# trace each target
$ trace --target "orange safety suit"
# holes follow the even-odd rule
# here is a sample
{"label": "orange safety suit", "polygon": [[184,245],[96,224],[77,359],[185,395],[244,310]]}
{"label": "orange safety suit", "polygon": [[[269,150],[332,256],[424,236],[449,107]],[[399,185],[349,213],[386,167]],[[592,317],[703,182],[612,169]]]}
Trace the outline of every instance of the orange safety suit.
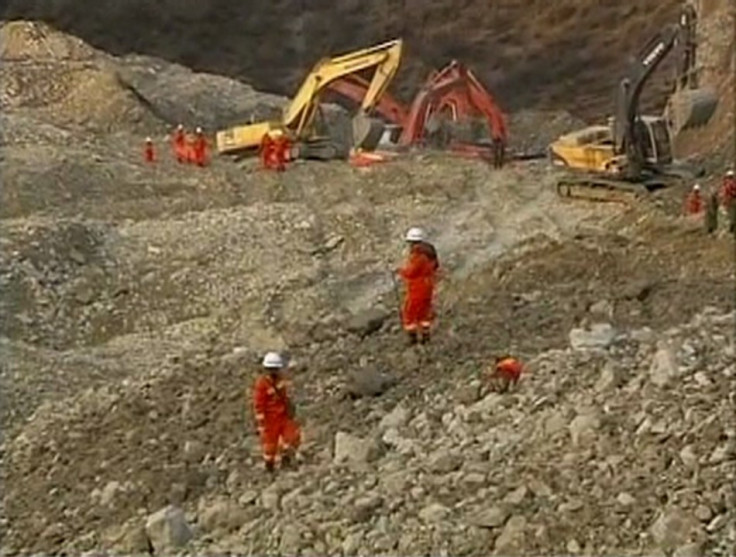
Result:
{"label": "orange safety suit", "polygon": [[187,156],[186,158],[187,145],[185,133],[183,129],[178,129],[174,132],[173,141],[173,148],[174,154],[178,162],[182,163],[186,162]]}
{"label": "orange safety suit", "polygon": [[517,383],[521,375],[523,367],[521,363],[516,359],[510,356],[503,357],[496,364],[496,372],[500,377],[509,382],[515,384]]}
{"label": "orange safety suit", "polygon": [[255,383],[253,395],[253,406],[259,432],[263,456],[266,464],[274,464],[280,449],[289,450],[297,449],[301,440],[301,433],[299,425],[293,418],[292,406],[287,394],[287,383],[283,378],[269,374],[265,374],[258,377]]}
{"label": "orange safety suit", "polygon": [[695,215],[700,213],[703,211],[704,207],[703,199],[699,191],[693,189],[688,195],[685,202],[685,213],[688,215]]}
{"label": "orange safety suit", "polygon": [[286,161],[287,161],[291,145],[289,139],[283,135],[275,139],[273,152],[274,166],[277,171],[282,171],[286,170]]}
{"label": "orange safety suit", "polygon": [[719,193],[722,206],[727,209],[736,201],[736,177],[732,176],[726,176],[723,180]]}
{"label": "orange safety suit", "polygon": [[412,244],[407,263],[398,271],[406,285],[406,290],[402,313],[403,326],[406,331],[412,333],[420,329],[429,329],[434,316],[432,305],[436,276],[439,265],[433,246],[422,241]]}
{"label": "orange safety suit", "polygon": [[271,167],[271,163],[273,156],[273,151],[275,147],[274,140],[268,134],[264,134],[263,139],[262,137],[259,153],[262,166],[265,170]]}
{"label": "orange safety suit", "polygon": [[155,160],[155,150],[152,141],[146,141],[144,148],[144,158],[145,162],[149,163],[153,163]]}
{"label": "orange safety suit", "polygon": [[199,166],[205,166],[208,161],[208,145],[207,140],[202,133],[197,133],[194,140],[193,145],[193,150],[194,162]]}

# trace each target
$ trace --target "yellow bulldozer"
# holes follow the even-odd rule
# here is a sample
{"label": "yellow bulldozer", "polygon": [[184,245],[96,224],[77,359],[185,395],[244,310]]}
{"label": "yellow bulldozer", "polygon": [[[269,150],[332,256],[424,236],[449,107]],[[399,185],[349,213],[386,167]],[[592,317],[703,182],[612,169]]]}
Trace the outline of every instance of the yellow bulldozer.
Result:
{"label": "yellow bulldozer", "polygon": [[[309,73],[291,102],[286,106],[280,119],[237,126],[216,133],[216,147],[219,154],[233,154],[257,148],[266,134],[276,131],[286,134],[294,143],[291,154],[292,158],[332,159],[347,155],[350,148],[370,150],[376,148],[385,128],[382,120],[371,117],[371,112],[387,88],[397,71],[401,60],[402,43],[400,39],[335,57],[320,60]],[[373,69],[373,74],[359,110],[352,121],[352,145],[346,147],[337,138],[319,134],[315,122],[320,109],[320,96],[330,83],[342,77]]]}
{"label": "yellow bulldozer", "polygon": [[[719,99],[713,90],[698,87],[695,60],[696,47],[695,36],[697,14],[693,5],[687,4],[683,9],[679,22],[664,29],[651,40],[634,60],[627,75],[620,81],[616,96],[614,116],[604,125],[595,125],[563,135],[549,146],[548,152],[552,165],[566,169],[566,175],[558,181],[557,190],[560,195],[600,200],[625,200],[632,194],[637,196],[671,184],[674,180],[696,176],[699,171],[675,161],[673,154],[673,137],[682,130],[706,124],[714,113]],[[663,116],[639,115],[639,100],[645,84],[659,65],[673,49],[678,53],[675,93],[670,97]]]}

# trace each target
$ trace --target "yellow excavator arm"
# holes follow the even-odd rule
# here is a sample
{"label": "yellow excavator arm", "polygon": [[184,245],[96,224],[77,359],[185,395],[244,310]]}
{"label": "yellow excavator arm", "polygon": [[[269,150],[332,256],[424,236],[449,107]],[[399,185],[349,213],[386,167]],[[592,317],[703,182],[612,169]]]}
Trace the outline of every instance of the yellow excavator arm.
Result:
{"label": "yellow excavator arm", "polygon": [[374,73],[353,124],[354,145],[361,147],[369,135],[375,136],[375,131],[367,115],[373,109],[395,75],[400,63],[403,42],[399,39],[343,55],[319,61],[309,73],[294,97],[284,110],[281,120],[277,122],[263,122],[242,126],[238,126],[218,132],[216,136],[217,151],[222,154],[257,147],[265,134],[272,130],[279,129],[288,133],[297,140],[307,139],[312,132],[312,125],[319,106],[320,94],[328,84],[341,77],[375,67]]}

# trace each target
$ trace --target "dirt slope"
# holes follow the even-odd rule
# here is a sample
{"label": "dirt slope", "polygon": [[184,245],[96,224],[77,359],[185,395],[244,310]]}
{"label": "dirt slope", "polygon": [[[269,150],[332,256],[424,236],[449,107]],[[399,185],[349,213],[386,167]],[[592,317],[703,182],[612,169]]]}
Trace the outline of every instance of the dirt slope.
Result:
{"label": "dirt slope", "polygon": [[[144,0],[118,0],[112,3],[89,0],[8,0],[5,17],[45,20],[109,52],[151,54],[201,70],[239,77],[258,89],[291,95],[306,72],[321,56],[333,55],[399,36],[407,40],[407,53],[397,85],[399,93],[411,96],[432,67],[438,67],[453,58],[464,60],[485,80],[508,110],[531,106],[573,110],[577,116],[598,119],[608,113],[617,78],[631,56],[663,25],[674,21],[680,0],[625,0],[601,3],[595,0],[519,1],[451,0],[373,0],[369,2],[305,2],[260,0],[244,3],[219,0],[148,2]],[[646,93],[646,104],[662,107],[663,91],[657,84],[666,79],[663,73]]]}
{"label": "dirt slope", "polygon": [[[0,546],[10,554],[99,551],[169,554],[464,554],[623,554],[730,555],[735,538],[732,498],[736,477],[734,406],[732,240],[723,229],[713,236],[677,214],[686,184],[629,208],[571,203],[554,196],[555,175],[543,161],[513,164],[497,172],[478,162],[428,153],[365,170],[338,163],[296,163],[284,174],[260,172],[254,162],[217,159],[205,170],[179,165],[168,155],[161,119],[119,82],[103,78],[124,62],[33,26],[19,34],[21,59],[3,59],[2,71],[20,80],[40,64],[55,71],[36,74],[18,89],[14,80],[1,81],[3,149],[0,364],[3,489]],[[264,477],[244,398],[263,350],[288,347],[294,357],[296,397],[306,431],[301,467],[270,482]],[[401,233],[412,224],[427,226],[448,274],[438,294],[439,327],[428,350],[405,349],[397,324],[395,293],[387,271],[401,258]],[[219,93],[196,107],[205,115],[253,90],[208,76],[179,74],[163,88],[173,113],[187,110],[192,95],[213,82]],[[511,396],[482,396],[477,378],[494,353],[510,349],[530,364],[530,372]],[[183,549],[145,524],[168,503],[182,508],[195,536]],[[376,378],[379,372],[392,379],[379,396],[350,398],[358,378]],[[140,160],[144,134],[155,132],[162,159],[152,167]],[[85,111],[95,97],[97,78],[113,102]],[[602,332],[585,333],[590,323],[604,323]],[[367,331],[365,310],[380,326]]]}

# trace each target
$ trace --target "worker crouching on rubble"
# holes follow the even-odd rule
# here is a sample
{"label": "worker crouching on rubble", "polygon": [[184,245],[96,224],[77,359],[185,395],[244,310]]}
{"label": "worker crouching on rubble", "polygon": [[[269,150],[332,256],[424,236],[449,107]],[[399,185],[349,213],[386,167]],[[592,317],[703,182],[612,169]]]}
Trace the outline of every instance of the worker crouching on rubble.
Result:
{"label": "worker crouching on rubble", "polygon": [[287,393],[288,381],[284,375],[285,363],[281,355],[275,352],[268,352],[263,359],[263,372],[256,380],[253,392],[253,407],[260,439],[262,451],[266,469],[270,472],[274,472],[277,459],[281,452],[281,467],[290,467],[301,440],[301,433],[300,428],[294,417],[294,407]]}
{"label": "worker crouching on rubble", "polygon": [[406,264],[396,271],[404,281],[406,286],[402,314],[403,327],[408,335],[409,344],[415,344],[419,341],[424,344],[429,341],[431,324],[434,316],[433,307],[433,296],[439,268],[439,263],[435,247],[425,240],[425,235],[423,230],[419,228],[411,228],[406,235],[406,240],[409,245],[409,255]]}
{"label": "worker crouching on rubble", "polygon": [[519,360],[509,355],[503,355],[495,358],[494,364],[487,369],[485,374],[485,378],[491,390],[500,393],[505,393],[510,387],[516,385],[523,371],[523,366]]}

